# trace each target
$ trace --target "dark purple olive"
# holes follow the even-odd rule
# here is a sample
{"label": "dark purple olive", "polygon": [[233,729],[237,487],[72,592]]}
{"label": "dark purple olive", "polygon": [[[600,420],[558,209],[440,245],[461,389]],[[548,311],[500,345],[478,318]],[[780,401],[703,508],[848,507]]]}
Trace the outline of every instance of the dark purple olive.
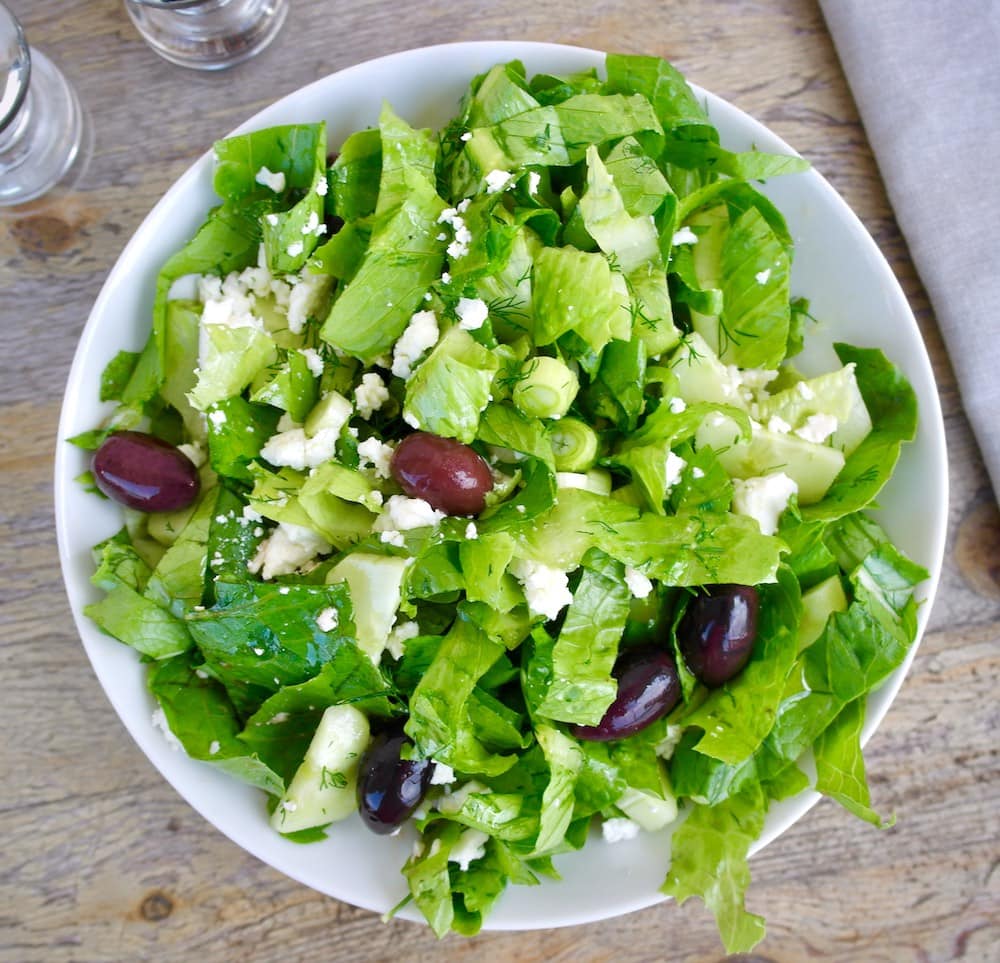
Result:
{"label": "dark purple olive", "polygon": [[97,486],[108,497],[129,507],[147,512],[168,512],[188,507],[200,492],[200,479],[195,465],[177,448],[151,435],[134,431],[121,431],[109,435],[93,456],[91,469]]}
{"label": "dark purple olive", "polygon": [[618,694],[597,726],[571,726],[573,734],[579,738],[590,741],[609,741],[625,738],[643,729],[672,710],[681,698],[681,688],[676,664],[672,654],[661,649],[643,647],[627,649],[619,655],[612,672],[618,683]]}
{"label": "dark purple olive", "polygon": [[408,760],[400,758],[403,747],[411,744],[404,734],[378,737],[362,761],[358,782],[358,797],[360,814],[365,825],[375,833],[388,834],[409,818],[423,799],[429,787],[435,764],[430,760]]}
{"label": "dark purple olive", "polygon": [[759,606],[759,594],[753,586],[722,584],[707,587],[705,594],[700,594],[690,601],[678,627],[677,636],[679,647],[692,673],[709,687],[720,686],[734,677],[743,669],[751,656],[756,635]]}
{"label": "dark purple olive", "polygon": [[406,437],[398,446],[391,459],[390,468],[392,476],[409,496],[423,499],[435,508],[451,515],[478,515],[484,508],[486,494],[492,490],[493,480],[488,464],[474,449],[456,440],[422,432],[416,432]]}

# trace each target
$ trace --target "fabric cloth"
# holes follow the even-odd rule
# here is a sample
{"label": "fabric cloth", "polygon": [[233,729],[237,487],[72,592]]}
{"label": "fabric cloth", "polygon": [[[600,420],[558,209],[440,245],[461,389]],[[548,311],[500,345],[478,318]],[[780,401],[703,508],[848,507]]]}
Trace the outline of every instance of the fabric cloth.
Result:
{"label": "fabric cloth", "polygon": [[819,0],[851,88],[898,221],[935,312],[956,374],[966,412],[976,435],[996,494],[1000,497],[1000,0]]}

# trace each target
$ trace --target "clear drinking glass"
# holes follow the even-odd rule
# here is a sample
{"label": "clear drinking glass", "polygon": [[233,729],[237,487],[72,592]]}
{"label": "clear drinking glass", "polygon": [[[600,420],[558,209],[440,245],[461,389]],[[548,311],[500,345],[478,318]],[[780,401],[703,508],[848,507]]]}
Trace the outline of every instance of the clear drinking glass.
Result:
{"label": "clear drinking glass", "polygon": [[55,65],[40,51],[29,48],[20,24],[6,5],[0,2],[0,207],[22,204],[43,195],[60,182],[70,171],[80,151],[83,126],[82,112],[75,92]]}
{"label": "clear drinking glass", "polygon": [[162,57],[181,66],[209,70],[223,69],[250,58],[267,46],[278,33],[288,12],[288,0],[125,0],[126,10],[147,43]]}

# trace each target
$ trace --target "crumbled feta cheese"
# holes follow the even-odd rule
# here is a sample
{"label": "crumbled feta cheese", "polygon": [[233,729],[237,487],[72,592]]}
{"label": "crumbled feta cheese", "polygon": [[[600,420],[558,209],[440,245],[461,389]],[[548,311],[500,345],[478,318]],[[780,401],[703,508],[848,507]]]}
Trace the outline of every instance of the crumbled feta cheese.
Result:
{"label": "crumbled feta cheese", "polygon": [[436,808],[441,812],[447,814],[458,813],[470,795],[485,793],[489,791],[488,787],[476,780],[469,780],[453,791],[446,790],[446,794],[437,801]]}
{"label": "crumbled feta cheese", "polygon": [[733,508],[734,512],[756,519],[763,535],[772,535],[777,531],[779,518],[787,506],[790,497],[798,491],[797,483],[782,471],[765,476],[733,480],[734,489]]}
{"label": "crumbled feta cheese", "polygon": [[404,547],[405,542],[404,537],[401,532],[397,531],[388,530],[380,533],[380,541],[384,544],[388,544],[398,548]]}
{"label": "crumbled feta cheese", "polygon": [[277,226],[279,222],[279,218],[277,214],[271,213],[265,216],[265,219],[270,226]]}
{"label": "crumbled feta cheese", "polygon": [[671,451],[667,454],[665,466],[665,483],[666,491],[669,492],[679,481],[683,471],[687,464],[686,460]]}
{"label": "crumbled feta cheese", "polygon": [[687,406],[686,402],[680,397],[674,397],[670,399],[668,406],[670,411],[675,414],[683,413],[686,410]]}
{"label": "crumbled feta cheese", "polygon": [[624,818],[610,818],[604,820],[602,824],[602,835],[606,842],[615,843],[635,838],[641,830],[639,824],[630,819]]}
{"label": "crumbled feta cheese", "polygon": [[701,479],[705,477],[705,473],[703,469],[697,466],[694,466],[691,473],[694,479]]}
{"label": "crumbled feta cheese", "polygon": [[299,351],[305,359],[308,368],[311,374],[315,377],[321,377],[323,373],[324,367],[323,359],[317,350],[313,348],[306,348]]}
{"label": "crumbled feta cheese", "polygon": [[455,774],[453,768],[447,764],[435,761],[430,782],[431,785],[448,785],[453,784],[456,780]]}
{"label": "crumbled feta cheese", "polygon": [[472,234],[466,226],[461,214],[468,208],[468,203],[463,201],[455,208],[446,208],[438,218],[438,223],[448,223],[454,231],[454,241],[448,246],[447,251],[449,257],[456,259],[467,254],[472,240]]}
{"label": "crumbled feta cheese", "polygon": [[765,269],[755,274],[755,279],[759,285],[765,285],[771,276],[771,269]]}
{"label": "crumbled feta cheese", "polygon": [[530,612],[543,615],[550,620],[556,618],[563,608],[572,602],[573,597],[568,588],[567,572],[530,560],[515,560],[508,569],[522,584]]}
{"label": "crumbled feta cheese", "polygon": [[252,651],[259,657],[264,655],[265,649],[261,647],[256,647]]}
{"label": "crumbled feta cheese", "polygon": [[467,540],[474,540],[478,538],[478,531],[475,523],[470,520],[465,529],[464,535]]}
{"label": "crumbled feta cheese", "polygon": [[216,755],[220,751],[221,747],[219,740],[213,740],[209,746],[209,755]]}
{"label": "crumbled feta cheese", "polygon": [[467,142],[472,139],[473,135],[471,131],[463,132],[460,138],[463,142]]}
{"label": "crumbled feta cheese", "polygon": [[382,513],[376,520],[373,526],[373,531],[405,531],[425,527],[436,527],[446,517],[446,513],[433,508],[430,504],[422,499],[408,497],[404,495],[391,495],[387,501]]}
{"label": "crumbled feta cheese", "polygon": [[255,176],[255,182],[268,188],[275,193],[281,193],[285,188],[286,180],[284,172],[272,172],[266,166],[262,166],[257,172]]}
{"label": "crumbled feta cheese", "polygon": [[297,241],[287,245],[286,252],[289,257],[297,257],[302,254],[305,245],[301,242]]}
{"label": "crumbled feta cheese", "polygon": [[317,211],[312,211],[307,221],[301,228],[301,233],[304,235],[316,234],[321,233],[318,229],[321,225]]}
{"label": "crumbled feta cheese", "polygon": [[[332,283],[328,275],[314,274],[307,271],[301,277],[289,290],[287,310],[288,329],[293,333],[301,333],[310,315],[318,311],[328,292]],[[291,256],[295,256],[291,250],[288,251]]]}
{"label": "crumbled feta cheese", "polygon": [[355,390],[354,402],[358,413],[363,420],[369,420],[374,412],[380,409],[385,402],[389,400],[390,394],[385,384],[379,374],[370,372],[363,375],[360,383]]}
{"label": "crumbled feta cheese", "polygon": [[267,723],[269,725],[277,725],[286,722],[290,717],[289,713],[285,711],[281,711],[272,716]]}
{"label": "crumbled feta cheese", "polygon": [[684,725],[667,725],[664,738],[657,743],[654,748],[656,755],[663,759],[670,759],[672,756],[684,733],[685,729]]}
{"label": "crumbled feta cheese", "polygon": [[377,477],[385,479],[390,478],[390,464],[394,450],[392,446],[382,442],[377,438],[373,436],[358,444],[357,449],[360,461],[360,467],[372,467]]}
{"label": "crumbled feta cheese", "polygon": [[423,354],[437,343],[440,333],[436,316],[431,309],[414,313],[400,338],[396,341],[393,351],[392,374],[405,380],[409,378],[416,363]]}
{"label": "crumbled feta cheese", "polygon": [[315,467],[332,459],[335,455],[340,429],[325,428],[317,432],[312,437],[308,436],[302,426],[275,433],[265,444],[260,451],[261,456],[273,465],[290,467],[296,470]]}
{"label": "crumbled feta cheese", "polygon": [[495,169],[486,174],[484,179],[486,187],[486,194],[492,194],[497,193],[505,189],[510,183],[513,175],[507,171]]}
{"label": "crumbled feta cheese", "polygon": [[634,568],[630,567],[626,567],[624,576],[626,584],[632,596],[638,599],[644,599],[649,596],[653,589],[653,585],[651,581],[645,574]]}
{"label": "crumbled feta cheese", "polygon": [[528,177],[528,193],[532,196],[536,195],[540,187],[541,175],[536,171],[530,171]]}
{"label": "crumbled feta cheese", "polygon": [[153,725],[161,730],[167,743],[176,751],[183,751],[183,745],[170,728],[169,724],[164,711],[162,707],[158,707],[152,714],[152,721]]}
{"label": "crumbled feta cheese", "polygon": [[803,426],[794,431],[796,435],[806,441],[821,444],[838,429],[838,419],[831,415],[823,413],[816,413],[808,417]]}
{"label": "crumbled feta cheese", "polygon": [[670,243],[674,246],[697,243],[698,237],[689,226],[685,226],[674,233]]}
{"label": "crumbled feta cheese", "polygon": [[[416,621],[410,620],[406,620],[393,626],[387,639],[386,648],[392,658],[398,661],[404,655],[406,642],[419,635],[419,627]],[[400,535],[401,541],[403,536],[399,533],[394,533]]]}
{"label": "crumbled feta cheese", "polygon": [[772,415],[767,424],[767,429],[772,432],[783,434],[788,434],[791,430],[791,425],[778,415]]}
{"label": "crumbled feta cheese", "polygon": [[327,633],[333,631],[339,624],[339,611],[333,606],[322,609],[315,618],[316,626],[322,631]]}
{"label": "crumbled feta cheese", "polygon": [[814,391],[805,381],[801,381],[796,384],[796,389],[800,396],[805,400],[811,400],[816,396]]}
{"label": "crumbled feta cheese", "polygon": [[325,176],[322,176],[317,182],[315,188],[316,193],[318,196],[325,197],[328,192],[328,182]]}
{"label": "crumbled feta cheese", "polygon": [[449,853],[448,861],[456,863],[461,871],[466,871],[471,863],[485,855],[485,845],[489,838],[488,834],[477,829],[467,828],[459,837]]}
{"label": "crumbled feta cheese", "polygon": [[456,312],[459,319],[459,327],[468,330],[476,330],[482,327],[488,316],[488,308],[485,302],[479,298],[471,298],[461,297],[456,307]]}
{"label": "crumbled feta cheese", "polygon": [[313,560],[317,555],[329,553],[333,547],[322,536],[303,526],[282,522],[268,538],[261,542],[254,557],[248,564],[249,571],[254,574],[260,573],[263,580],[269,580],[279,575],[292,574]]}
{"label": "crumbled feta cheese", "polygon": [[207,416],[210,422],[216,427],[220,427],[227,423],[227,416],[225,412],[219,409],[214,409]]}

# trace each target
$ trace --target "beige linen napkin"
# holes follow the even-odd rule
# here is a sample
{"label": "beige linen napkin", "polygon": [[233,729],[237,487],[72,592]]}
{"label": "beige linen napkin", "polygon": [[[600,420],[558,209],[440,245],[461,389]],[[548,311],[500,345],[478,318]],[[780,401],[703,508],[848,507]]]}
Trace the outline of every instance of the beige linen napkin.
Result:
{"label": "beige linen napkin", "polygon": [[1000,496],[1000,0],[820,0],[824,13],[911,255],[932,303],[957,376],[966,411],[977,437],[996,493]]}

